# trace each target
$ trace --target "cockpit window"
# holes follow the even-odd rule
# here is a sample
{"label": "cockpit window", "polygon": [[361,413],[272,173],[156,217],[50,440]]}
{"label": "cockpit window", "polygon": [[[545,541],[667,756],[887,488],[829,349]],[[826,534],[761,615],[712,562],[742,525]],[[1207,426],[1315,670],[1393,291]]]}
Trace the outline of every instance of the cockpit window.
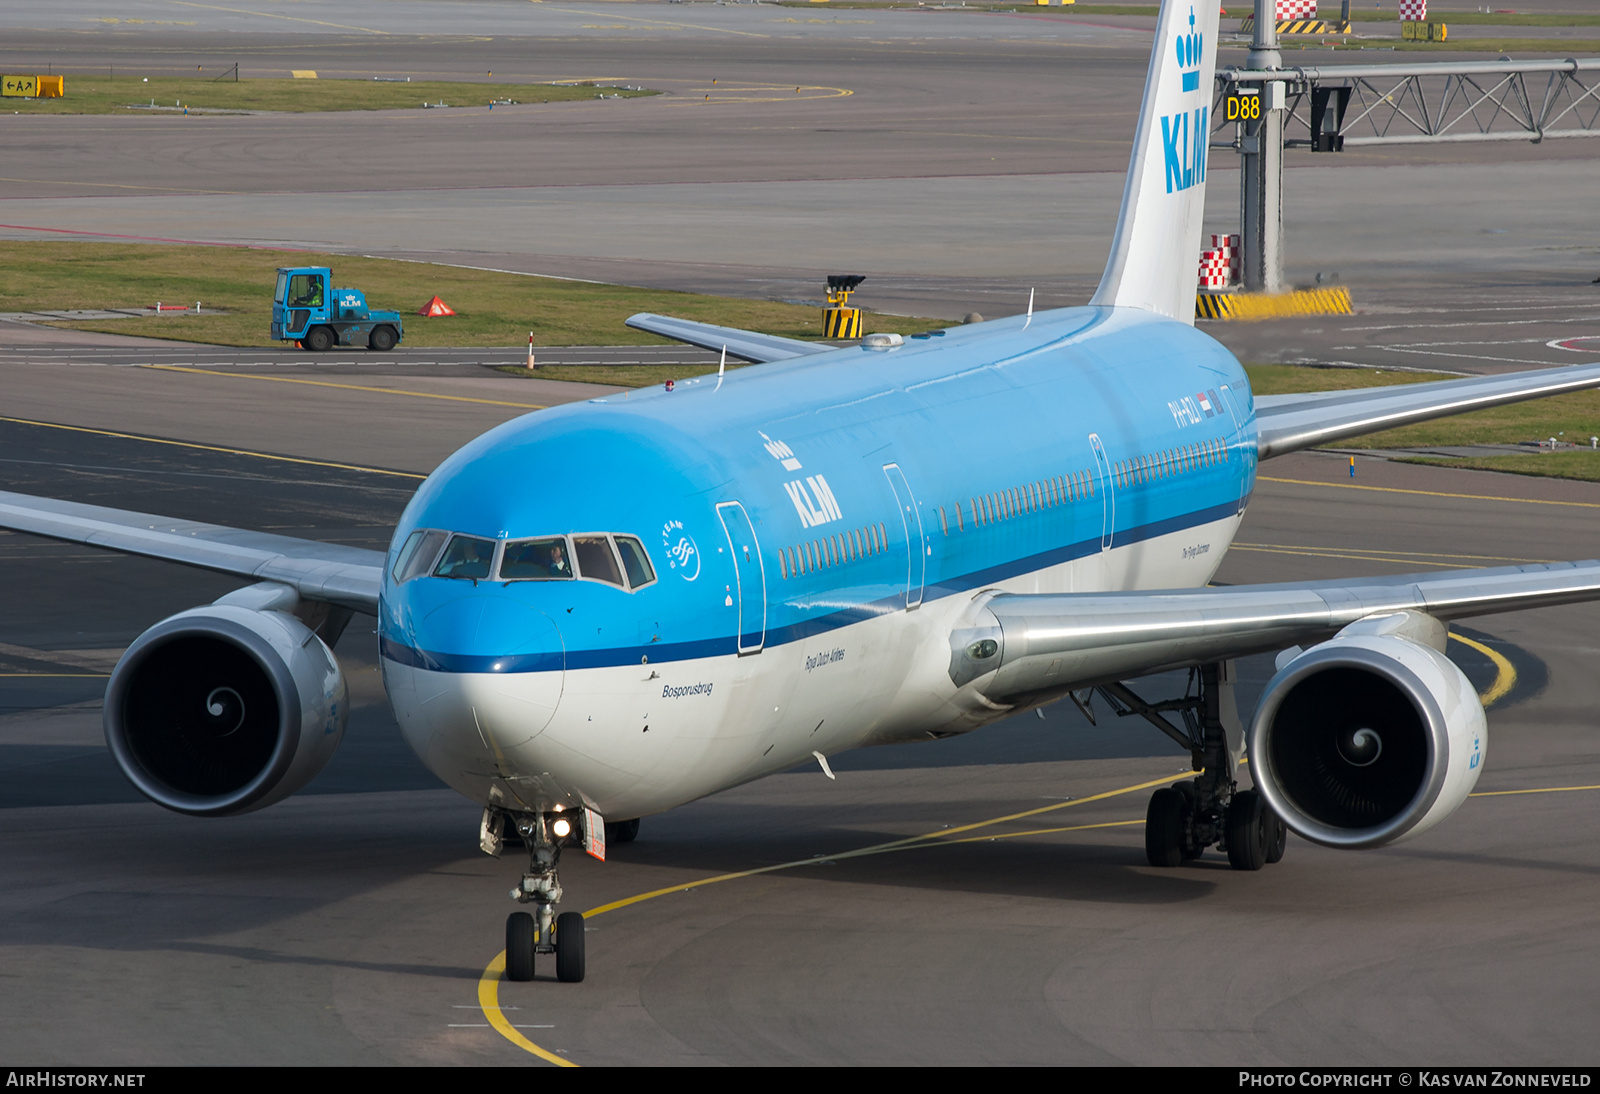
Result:
{"label": "cockpit window", "polygon": [[457,534],[451,540],[434,571],[435,576],[454,578],[487,579],[490,573],[495,547],[495,541]]}
{"label": "cockpit window", "polygon": [[621,586],[624,582],[608,537],[604,535],[573,536],[574,548],[580,573],[583,577]]}
{"label": "cockpit window", "polygon": [[398,554],[392,575],[397,585],[429,572],[448,537],[448,532],[420,529],[412,532]]}
{"label": "cockpit window", "polygon": [[629,536],[617,536],[615,541],[630,587],[636,589],[656,580],[656,575],[641,542],[637,538]]}
{"label": "cockpit window", "polygon": [[505,547],[498,578],[503,581],[518,580],[547,580],[570,579],[575,576],[568,553],[564,536],[509,542]]}

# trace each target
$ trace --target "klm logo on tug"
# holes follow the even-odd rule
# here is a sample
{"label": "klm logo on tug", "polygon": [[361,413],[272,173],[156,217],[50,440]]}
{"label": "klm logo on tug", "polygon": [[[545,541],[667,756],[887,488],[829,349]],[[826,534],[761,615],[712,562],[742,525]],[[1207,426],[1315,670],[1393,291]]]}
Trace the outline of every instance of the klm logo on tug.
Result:
{"label": "klm logo on tug", "polygon": [[[1190,111],[1161,116],[1163,150],[1165,165],[1166,192],[1183,191],[1205,181],[1209,105],[1203,104]],[[1191,29],[1187,35],[1178,35],[1176,39],[1176,55],[1181,75],[1181,89],[1186,93],[1199,91],[1204,36],[1194,29],[1196,20],[1192,8],[1189,17]]]}

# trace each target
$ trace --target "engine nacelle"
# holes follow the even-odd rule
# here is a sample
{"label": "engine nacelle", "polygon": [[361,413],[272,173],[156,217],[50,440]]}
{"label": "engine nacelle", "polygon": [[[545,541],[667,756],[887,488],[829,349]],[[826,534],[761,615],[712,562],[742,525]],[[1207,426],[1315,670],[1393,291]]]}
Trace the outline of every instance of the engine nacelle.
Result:
{"label": "engine nacelle", "polygon": [[291,614],[219,603],[174,615],[148,630],[129,647],[112,673],[104,706],[105,733],[114,758],[136,787],[158,804],[188,815],[221,816],[253,811],[279,801],[304,786],[327,764],[341,739],[347,719],[347,685],[328,645]]}
{"label": "engine nacelle", "polygon": [[1471,792],[1481,771],[1487,743],[1486,720],[1478,694],[1458,667],[1430,646],[1387,632],[1381,623],[1370,628],[1359,624],[1295,657],[1268,682],[1250,729],[1248,747],[1252,780],[1267,802],[1293,831],[1317,843],[1340,848],[1372,848],[1422,833],[1458,808]]}

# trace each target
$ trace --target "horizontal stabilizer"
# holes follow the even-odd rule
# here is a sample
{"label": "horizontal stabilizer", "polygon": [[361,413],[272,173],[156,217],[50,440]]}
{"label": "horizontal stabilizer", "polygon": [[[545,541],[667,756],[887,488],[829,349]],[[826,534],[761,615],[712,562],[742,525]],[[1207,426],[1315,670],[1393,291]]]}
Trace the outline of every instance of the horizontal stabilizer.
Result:
{"label": "horizontal stabilizer", "polygon": [[115,509],[0,491],[0,527],[47,537],[183,564],[261,581],[274,581],[293,587],[307,600],[323,601],[376,616],[384,557],[382,552]]}
{"label": "horizontal stabilizer", "polygon": [[725,348],[728,354],[753,363],[766,363],[832,351],[836,347],[732,328],[640,312],[626,320],[626,326],[717,352]]}
{"label": "horizontal stabilizer", "polygon": [[1255,397],[1259,458],[1264,459],[1350,437],[1437,418],[1600,386],[1600,363],[1435,382],[1295,395]]}

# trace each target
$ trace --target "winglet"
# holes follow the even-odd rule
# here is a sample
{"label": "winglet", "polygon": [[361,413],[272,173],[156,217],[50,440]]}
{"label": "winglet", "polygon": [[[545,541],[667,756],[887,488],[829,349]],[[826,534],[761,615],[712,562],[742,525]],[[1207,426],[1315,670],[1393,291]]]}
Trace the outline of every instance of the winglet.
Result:
{"label": "winglet", "polygon": [[1159,18],[1119,218],[1107,266],[1091,304],[1142,308],[1192,324],[1204,201],[1211,100],[1216,58],[1220,0],[1166,0]]}

